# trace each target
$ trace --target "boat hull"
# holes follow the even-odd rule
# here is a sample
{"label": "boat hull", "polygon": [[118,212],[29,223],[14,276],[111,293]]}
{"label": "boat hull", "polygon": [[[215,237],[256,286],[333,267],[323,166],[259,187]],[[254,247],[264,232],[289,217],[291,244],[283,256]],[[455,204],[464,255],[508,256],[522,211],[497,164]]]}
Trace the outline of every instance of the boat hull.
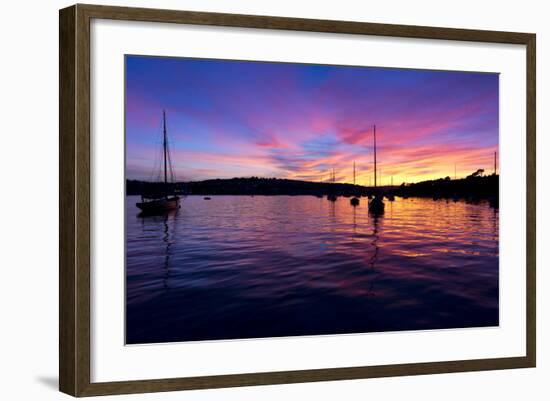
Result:
{"label": "boat hull", "polygon": [[178,196],[168,198],[145,201],[136,203],[136,207],[137,207],[144,213],[152,214],[157,213],[162,213],[168,211],[177,209],[180,207],[179,203],[180,199]]}
{"label": "boat hull", "polygon": [[377,196],[372,200],[370,201],[368,206],[369,212],[376,215],[385,213],[384,212],[385,206],[383,202],[382,198]]}

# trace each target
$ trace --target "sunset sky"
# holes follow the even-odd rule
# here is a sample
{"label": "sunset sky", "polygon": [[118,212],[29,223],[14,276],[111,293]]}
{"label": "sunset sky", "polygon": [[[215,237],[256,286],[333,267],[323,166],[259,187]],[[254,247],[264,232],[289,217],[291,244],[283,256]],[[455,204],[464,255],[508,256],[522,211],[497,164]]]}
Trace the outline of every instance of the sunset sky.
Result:
{"label": "sunset sky", "polygon": [[334,168],[337,182],[353,182],[353,161],[357,168],[357,184],[366,185],[373,182],[373,123],[377,130],[377,159],[383,185],[389,184],[392,176],[394,184],[449,176],[454,177],[455,163],[458,177],[464,177],[481,167],[492,174],[494,152],[498,150],[498,74],[254,62],[126,56],[126,174],[129,179],[151,179],[161,145],[162,109],[166,111],[173,166],[177,181],[195,181],[212,178],[248,177],[252,176],[286,178],[315,181],[329,181],[329,171]]}

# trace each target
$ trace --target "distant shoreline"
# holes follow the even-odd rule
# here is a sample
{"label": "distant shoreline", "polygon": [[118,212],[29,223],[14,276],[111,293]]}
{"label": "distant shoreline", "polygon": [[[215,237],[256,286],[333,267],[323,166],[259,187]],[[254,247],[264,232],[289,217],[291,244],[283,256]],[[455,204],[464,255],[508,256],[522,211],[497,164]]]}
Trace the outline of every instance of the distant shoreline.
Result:
{"label": "distant shoreline", "polygon": [[303,195],[320,196],[332,195],[349,197],[354,196],[364,196],[380,194],[407,197],[431,197],[435,199],[443,198],[488,199],[493,201],[498,200],[499,188],[499,176],[494,174],[485,176],[473,174],[463,179],[452,180],[448,177],[411,184],[403,184],[399,186],[382,186],[377,188],[343,183],[327,183],[284,179],[251,177],[247,178],[218,179],[190,182],[180,182],[166,184],[135,180],[126,180],[126,195],[140,195],[164,192],[178,193],[184,195],[246,195],[250,196],[259,195],[272,196],[283,195],[296,196]]}

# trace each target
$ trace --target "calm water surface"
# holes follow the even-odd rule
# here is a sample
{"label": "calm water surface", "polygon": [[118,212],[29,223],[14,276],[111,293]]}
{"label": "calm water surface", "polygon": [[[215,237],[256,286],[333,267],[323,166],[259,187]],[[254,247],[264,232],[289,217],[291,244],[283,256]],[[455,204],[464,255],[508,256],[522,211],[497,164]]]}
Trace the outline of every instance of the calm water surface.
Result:
{"label": "calm water surface", "polygon": [[135,204],[139,197],[128,196],[126,200],[127,258],[127,344],[143,343],[347,333],[491,326],[498,325],[498,212],[485,203],[473,204],[440,200],[413,198],[386,202],[386,213],[380,217],[369,216],[366,197],[356,209],[349,204],[349,198],[339,197],[336,203],[310,196],[213,196],[209,202],[201,196],[190,196],[182,200],[182,209],[165,216],[140,217]]}

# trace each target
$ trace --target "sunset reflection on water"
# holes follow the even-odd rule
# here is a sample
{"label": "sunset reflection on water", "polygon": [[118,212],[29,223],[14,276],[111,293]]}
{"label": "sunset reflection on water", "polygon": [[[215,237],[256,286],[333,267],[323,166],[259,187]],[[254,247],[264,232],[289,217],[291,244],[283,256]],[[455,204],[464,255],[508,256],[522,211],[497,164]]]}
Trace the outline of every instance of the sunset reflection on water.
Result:
{"label": "sunset reflection on water", "polygon": [[140,217],[135,206],[138,197],[127,196],[126,212],[127,258],[127,343],[142,343],[309,335],[490,326],[498,326],[498,211],[484,202],[472,203],[415,198],[386,201],[386,212],[380,217],[369,216],[366,197],[358,207],[350,206],[349,198],[341,197],[335,202],[311,196],[214,196],[206,202],[201,195],[184,198],[181,210],[164,216]]}

